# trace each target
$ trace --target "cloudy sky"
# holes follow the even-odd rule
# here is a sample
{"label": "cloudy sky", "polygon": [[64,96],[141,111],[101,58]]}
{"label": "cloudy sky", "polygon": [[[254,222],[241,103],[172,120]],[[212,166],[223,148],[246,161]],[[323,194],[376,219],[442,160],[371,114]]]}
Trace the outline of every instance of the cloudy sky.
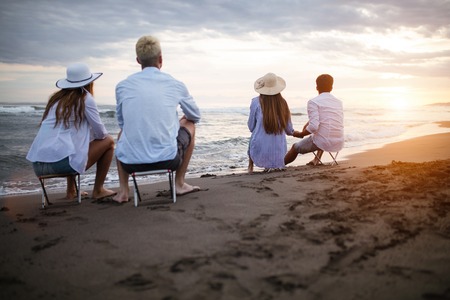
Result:
{"label": "cloudy sky", "polygon": [[330,73],[335,79],[334,93],[348,105],[385,105],[397,107],[450,101],[450,0],[258,0],[144,0],[138,1],[76,0],[2,0],[0,4],[0,102],[46,102],[50,94],[55,91],[55,81],[65,76],[66,65],[82,60],[88,64],[93,72],[104,72],[103,76],[96,81],[95,96],[100,104],[115,104],[114,89],[116,84],[130,74],[140,70],[135,60],[134,44],[141,35],[156,35],[161,41],[164,61],[162,70],[184,82],[200,106],[248,106],[254,94],[253,82],[268,72],[273,72],[285,79],[288,85],[283,93],[291,107],[304,107],[307,99],[315,97],[315,78],[321,73]]}

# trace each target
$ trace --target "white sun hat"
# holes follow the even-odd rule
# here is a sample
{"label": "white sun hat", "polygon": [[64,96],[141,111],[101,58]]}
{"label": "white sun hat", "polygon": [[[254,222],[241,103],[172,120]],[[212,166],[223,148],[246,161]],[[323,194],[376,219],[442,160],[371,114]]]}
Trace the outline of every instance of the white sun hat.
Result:
{"label": "white sun hat", "polygon": [[260,78],[255,81],[254,86],[255,91],[259,93],[259,94],[268,95],[275,95],[281,92],[286,87],[286,83],[284,79],[275,75],[274,73],[267,73],[266,75]]}
{"label": "white sun hat", "polygon": [[68,65],[66,73],[68,78],[61,79],[56,82],[56,86],[62,89],[66,89],[82,87],[86,85],[99,78],[103,73],[92,73],[87,65],[83,63],[75,63]]}

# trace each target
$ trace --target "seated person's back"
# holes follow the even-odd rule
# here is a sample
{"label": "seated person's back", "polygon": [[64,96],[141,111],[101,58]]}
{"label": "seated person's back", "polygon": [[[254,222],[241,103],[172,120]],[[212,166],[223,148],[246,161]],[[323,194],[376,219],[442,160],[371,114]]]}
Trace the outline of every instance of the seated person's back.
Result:
{"label": "seated person's back", "polygon": [[309,124],[306,129],[313,133],[312,136],[313,142],[321,149],[325,151],[338,151],[342,149],[344,142],[343,113],[343,108],[342,101],[338,99],[328,92],[324,92],[316,97],[308,101],[307,109],[308,107]]}
{"label": "seated person's back", "polygon": [[177,150],[177,136],[180,125],[176,109],[181,106],[188,119],[199,120],[199,113],[193,100],[184,84],[178,81],[171,76],[154,67],[148,67],[140,72],[132,75],[125,80],[119,83],[116,89],[117,107],[117,114],[119,125],[123,132],[117,144],[116,155],[119,160],[128,164],[151,163],[167,160],[174,158]]}
{"label": "seated person's back", "polygon": [[[327,74],[322,74],[316,78],[316,88],[319,95],[307,102],[308,121],[303,128],[302,132],[296,133],[293,136],[305,139],[294,144],[284,158],[285,164],[289,164],[295,160],[299,153],[304,154],[316,151],[319,151],[319,158],[323,151],[334,152],[340,151],[343,147],[344,143],[344,132],[343,107],[342,102],[331,94],[334,81],[333,77]],[[311,164],[317,164],[317,157]]]}
{"label": "seated person's back", "polygon": [[[117,104],[116,113],[120,129],[116,150],[117,164],[119,173],[120,189],[114,200],[118,202],[128,202],[128,178],[130,173],[135,172],[162,169],[176,170],[176,191],[179,196],[200,189],[185,183],[185,175],[194,148],[195,130],[195,125],[200,119],[200,111],[185,85],[168,74],[161,72],[162,62],[162,55],[159,41],[155,38],[150,36],[143,36],[138,41],[136,45],[137,62],[141,65],[141,71],[130,76],[118,84],[116,88],[116,98]],[[185,115],[179,119],[177,109],[179,105]]]}

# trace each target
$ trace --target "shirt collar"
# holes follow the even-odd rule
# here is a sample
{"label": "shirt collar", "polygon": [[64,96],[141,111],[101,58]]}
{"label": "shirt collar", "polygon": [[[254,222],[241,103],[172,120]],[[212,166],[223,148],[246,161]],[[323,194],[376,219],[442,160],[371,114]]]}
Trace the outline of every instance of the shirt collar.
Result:
{"label": "shirt collar", "polygon": [[150,72],[158,72],[161,70],[156,67],[152,66],[150,67],[146,67],[141,71]]}

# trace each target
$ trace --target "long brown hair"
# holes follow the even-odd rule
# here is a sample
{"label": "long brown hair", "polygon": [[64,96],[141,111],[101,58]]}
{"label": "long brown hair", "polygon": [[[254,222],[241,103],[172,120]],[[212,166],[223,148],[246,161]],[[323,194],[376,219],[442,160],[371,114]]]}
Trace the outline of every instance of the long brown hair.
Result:
{"label": "long brown hair", "polygon": [[53,105],[57,105],[56,110],[56,118],[55,127],[62,122],[66,128],[69,128],[70,122],[70,118],[73,112],[75,119],[74,121],[76,129],[80,125],[84,118],[85,103],[85,99],[87,91],[93,95],[93,81],[91,83],[83,87],[71,89],[62,89],[58,91],[51,95],[47,104],[42,118],[41,123],[45,120],[49,112]]}
{"label": "long brown hair", "polygon": [[266,133],[271,134],[278,134],[282,133],[285,129],[291,117],[291,114],[287,103],[280,93],[274,95],[260,95],[260,104],[262,109],[263,117],[263,125]]}

